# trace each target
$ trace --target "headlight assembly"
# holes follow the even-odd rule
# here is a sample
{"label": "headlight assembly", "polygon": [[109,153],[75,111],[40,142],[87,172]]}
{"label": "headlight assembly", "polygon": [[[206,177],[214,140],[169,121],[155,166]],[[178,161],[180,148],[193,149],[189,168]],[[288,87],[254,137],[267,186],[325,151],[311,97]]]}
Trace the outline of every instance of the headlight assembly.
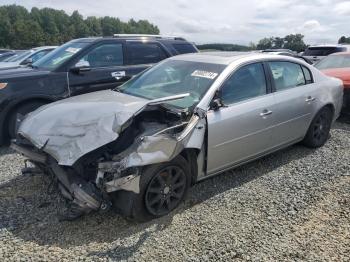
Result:
{"label": "headlight assembly", "polygon": [[0,90],[5,88],[6,87],[8,83],[0,83]]}

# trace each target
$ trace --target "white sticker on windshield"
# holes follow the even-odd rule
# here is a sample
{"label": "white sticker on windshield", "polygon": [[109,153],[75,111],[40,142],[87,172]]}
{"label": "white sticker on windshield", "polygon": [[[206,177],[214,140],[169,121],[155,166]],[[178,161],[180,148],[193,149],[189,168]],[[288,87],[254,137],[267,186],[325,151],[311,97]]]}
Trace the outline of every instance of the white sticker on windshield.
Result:
{"label": "white sticker on windshield", "polygon": [[76,48],[70,47],[66,49],[66,51],[74,54],[78,52],[81,48]]}
{"label": "white sticker on windshield", "polygon": [[201,77],[210,79],[214,79],[218,74],[218,73],[206,71],[200,70],[196,70],[190,75],[196,77]]}

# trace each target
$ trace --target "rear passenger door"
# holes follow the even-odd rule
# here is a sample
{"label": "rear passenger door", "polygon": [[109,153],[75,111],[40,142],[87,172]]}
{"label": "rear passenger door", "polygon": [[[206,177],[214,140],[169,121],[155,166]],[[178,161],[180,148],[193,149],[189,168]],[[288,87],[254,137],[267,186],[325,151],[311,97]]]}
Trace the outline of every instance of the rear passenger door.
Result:
{"label": "rear passenger door", "polygon": [[276,125],[273,136],[275,145],[277,147],[294,142],[303,138],[305,135],[312,117],[313,107],[316,98],[315,93],[317,88],[313,81],[311,73],[306,67],[297,63],[284,61],[272,61],[267,63],[271,71],[272,84],[274,91],[275,107],[274,118],[275,116]]}
{"label": "rear passenger door", "polygon": [[135,74],[139,73],[157,63],[169,57],[169,55],[160,44],[156,42],[146,41],[131,40],[127,40],[126,43],[126,62],[130,69]]}

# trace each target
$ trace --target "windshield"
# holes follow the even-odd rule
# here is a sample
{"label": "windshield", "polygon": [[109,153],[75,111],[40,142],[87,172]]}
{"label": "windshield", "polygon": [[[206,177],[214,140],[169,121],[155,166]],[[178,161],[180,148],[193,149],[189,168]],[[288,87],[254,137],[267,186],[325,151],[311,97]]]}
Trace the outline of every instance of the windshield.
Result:
{"label": "windshield", "polygon": [[151,100],[179,94],[189,93],[190,96],[177,100],[166,103],[181,108],[188,108],[197,104],[207,91],[217,77],[224,69],[225,65],[175,60],[167,60],[137,76],[118,88],[118,90],[124,93],[145,98]]}
{"label": "windshield", "polygon": [[39,60],[33,64],[34,67],[41,68],[49,70],[53,70],[57,68],[71,57],[81,50],[83,48],[89,44],[90,43],[76,42],[69,42],[59,47]]}
{"label": "windshield", "polygon": [[331,55],[333,56],[329,56],[323,59],[314,65],[314,66],[320,70],[324,69],[339,68],[350,68],[350,55]]}
{"label": "windshield", "polygon": [[17,62],[22,60],[23,59],[24,59],[32,53],[32,51],[26,51],[20,54],[16,55],[15,55],[3,61],[8,62]]}

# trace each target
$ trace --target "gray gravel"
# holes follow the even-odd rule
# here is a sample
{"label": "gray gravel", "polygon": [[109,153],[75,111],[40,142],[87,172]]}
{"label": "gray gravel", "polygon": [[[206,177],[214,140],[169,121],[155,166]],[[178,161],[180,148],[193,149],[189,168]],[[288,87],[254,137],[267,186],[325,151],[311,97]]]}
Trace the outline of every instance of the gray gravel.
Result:
{"label": "gray gravel", "polygon": [[56,214],[63,205],[56,194],[47,190],[48,180],[41,176],[27,177],[19,176],[22,165],[22,158],[7,149],[0,149],[0,261],[100,261],[136,260],[141,261],[182,261],[245,260],[260,261],[264,260],[293,261],[309,260],[322,261],[350,261],[350,124],[337,122],[331,133],[331,139],[323,148],[312,150],[296,145],[252,163],[200,183],[192,188],[185,203],[172,214],[148,223],[138,224],[131,223],[112,213],[92,215],[73,222],[58,222]]}

